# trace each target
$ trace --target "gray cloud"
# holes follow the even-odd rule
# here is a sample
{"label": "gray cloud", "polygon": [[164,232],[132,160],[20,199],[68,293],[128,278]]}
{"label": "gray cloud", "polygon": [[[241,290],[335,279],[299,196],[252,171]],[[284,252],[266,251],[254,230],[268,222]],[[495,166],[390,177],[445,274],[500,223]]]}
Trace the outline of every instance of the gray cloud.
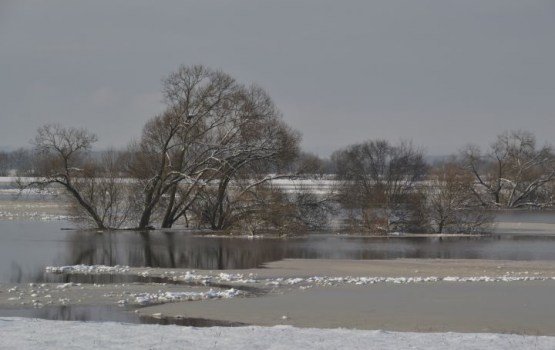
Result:
{"label": "gray cloud", "polygon": [[12,1],[0,6],[0,119],[0,145],[24,146],[39,126],[49,121],[85,127],[99,134],[101,146],[123,146],[133,137],[137,137],[144,122],[162,109],[159,80],[180,65],[199,63],[224,70],[243,82],[256,82],[267,89],[283,112],[285,120],[304,134],[304,149],[325,155],[342,146],[370,138],[412,139],[433,154],[451,153],[470,141],[484,146],[505,129],[527,129],[535,133],[541,142],[553,142],[555,95],[555,42],[555,5],[551,0],[521,0],[458,1],[442,0],[322,1],[318,0],[292,1],[216,1],[47,1]]}

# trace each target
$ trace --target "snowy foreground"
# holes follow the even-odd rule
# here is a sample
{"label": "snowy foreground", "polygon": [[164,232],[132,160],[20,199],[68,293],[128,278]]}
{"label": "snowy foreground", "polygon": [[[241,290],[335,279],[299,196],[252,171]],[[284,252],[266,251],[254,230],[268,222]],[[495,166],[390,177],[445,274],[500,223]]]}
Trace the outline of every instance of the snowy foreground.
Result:
{"label": "snowy foreground", "polygon": [[303,329],[286,326],[225,328],[221,327],[198,328],[174,326],[140,325],[111,323],[55,321],[32,319],[0,317],[0,349],[164,349],[335,349],[424,349],[428,350],[441,349],[555,349],[555,337],[493,334],[435,333],[410,333],[337,329]]}

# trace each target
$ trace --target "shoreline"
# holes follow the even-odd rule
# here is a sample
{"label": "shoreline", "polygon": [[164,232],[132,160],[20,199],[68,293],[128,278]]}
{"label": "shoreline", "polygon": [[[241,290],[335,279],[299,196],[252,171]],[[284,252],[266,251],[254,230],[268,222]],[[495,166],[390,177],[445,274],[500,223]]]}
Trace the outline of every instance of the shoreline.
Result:
{"label": "shoreline", "polygon": [[[555,308],[550,301],[555,289],[555,280],[538,281],[492,282],[471,282],[379,283],[367,285],[346,284],[310,286],[306,288],[283,284],[259,298],[239,298],[148,306],[137,311],[140,316],[202,318],[264,326],[288,325],[305,328],[328,328],[379,329],[393,331],[439,332],[483,332],[555,335],[555,325],[550,325]],[[438,277],[517,276],[534,276],[555,277],[555,262],[529,262],[474,260],[429,260],[405,259],[385,261],[362,261],[300,260],[290,259],[267,264],[263,269],[248,270],[260,278],[287,278],[292,279],[324,274],[331,277],[359,276],[418,277],[434,276]]]}
{"label": "shoreline", "polygon": [[[431,331],[484,332],[555,335],[555,327],[549,321],[555,310],[551,297],[555,291],[555,261],[444,260],[436,259],[367,260],[287,259],[269,263],[258,269],[214,271],[210,270],[135,268],[113,269],[113,274],[125,276],[140,276],[166,279],[169,283],[126,283],[97,285],[93,284],[0,284],[0,309],[27,307],[48,307],[42,302],[47,292],[52,306],[114,305],[140,307],[134,312],[140,317],[163,319],[200,319],[265,326],[290,325],[298,327],[376,329],[403,331]],[[94,269],[70,271],[70,267],[65,267],[65,273],[81,275],[94,274]],[[232,289],[239,291],[257,288],[263,292],[258,295],[228,292]],[[14,297],[14,287],[20,300],[8,300]],[[143,305],[137,300],[147,300]]]}

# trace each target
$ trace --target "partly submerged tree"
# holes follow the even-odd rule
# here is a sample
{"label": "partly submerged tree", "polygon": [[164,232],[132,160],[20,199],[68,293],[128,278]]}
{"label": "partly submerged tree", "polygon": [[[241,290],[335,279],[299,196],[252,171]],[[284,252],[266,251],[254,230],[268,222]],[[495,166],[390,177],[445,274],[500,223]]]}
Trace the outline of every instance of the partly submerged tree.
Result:
{"label": "partly submerged tree", "polygon": [[[81,129],[69,129],[54,125],[48,125],[40,129],[35,142],[39,161],[39,179],[29,186],[43,188],[55,183],[63,186],[75,204],[74,213],[84,221],[92,221],[98,228],[114,228],[133,222],[135,228],[144,229],[159,223],[163,228],[170,228],[180,219],[188,220],[191,216],[200,224],[219,230],[235,227],[239,221],[246,220],[249,213],[260,213],[260,208],[245,211],[245,207],[262,202],[253,199],[261,193],[257,190],[270,180],[291,175],[280,173],[285,169],[293,169],[289,164],[298,157],[300,135],[283,122],[281,114],[266,91],[255,85],[245,86],[223,72],[197,65],[181,67],[164,81],[163,92],[166,104],[165,110],[147,122],[143,129],[141,137],[121,153],[108,153],[102,158],[89,157],[91,146],[97,137]],[[292,200],[291,203],[310,203],[306,195],[303,200]]]}
{"label": "partly submerged tree", "polygon": [[429,183],[426,196],[427,200],[427,207],[426,211],[431,223],[433,230],[438,233],[481,233],[488,230],[492,220],[491,215],[481,207],[480,203],[475,197],[473,189],[473,177],[464,168],[461,163],[454,159],[443,163],[435,165],[430,172]]}
{"label": "partly submerged tree", "polygon": [[290,191],[272,183],[264,183],[242,193],[242,200],[238,201],[231,218],[234,222],[228,229],[232,231],[237,230],[251,234],[255,234],[259,232],[275,232],[281,235],[285,235],[323,228],[327,224],[329,215],[333,210],[332,204],[327,197],[318,195],[310,189],[303,189],[302,186]]}
{"label": "partly submerged tree", "polygon": [[555,155],[550,144],[537,149],[535,135],[527,131],[518,130],[504,133],[497,136],[496,142],[492,144],[489,151],[483,154],[477,146],[468,146],[463,153],[466,165],[475,180],[475,194],[484,205],[509,208],[528,207],[538,207],[549,206],[553,204],[553,194],[546,194],[549,185],[555,178]]}
{"label": "partly submerged tree", "polygon": [[[130,219],[135,198],[130,181],[121,177],[122,173],[122,158],[125,156],[120,152],[109,150],[101,153],[87,164],[75,185],[77,189],[98,215],[102,222],[105,228],[115,229],[130,224]],[[92,215],[88,215],[87,209],[74,199],[70,197],[72,205],[70,207],[74,220],[87,224],[91,222]]]}
{"label": "partly submerged tree", "polygon": [[139,229],[150,225],[154,214],[162,215],[162,227],[171,227],[187,210],[203,185],[213,162],[211,157],[217,153],[217,144],[212,144],[206,137],[224,122],[231,111],[223,107],[230,106],[239,88],[233,78],[224,73],[198,65],[196,66],[183,66],[164,81],[164,96],[168,106],[162,114],[153,118],[144,126],[141,139],[129,147],[127,167],[127,174],[136,180],[136,191],[140,196],[137,211]]}
{"label": "partly submerged tree", "polygon": [[[231,198],[241,198],[245,192],[270,180],[281,176],[268,174],[269,169],[279,169],[281,164],[286,163],[294,159],[298,153],[299,135],[285,124],[281,119],[281,115],[265,91],[255,86],[243,89],[234,117],[229,122],[221,126],[220,132],[229,135],[224,142],[219,142],[219,150],[213,160],[215,190],[209,201],[205,202],[204,215],[212,229],[224,229],[232,225],[235,208],[242,205]],[[235,196],[230,196],[231,191],[235,192]]]}
{"label": "partly submerged tree", "polygon": [[35,177],[29,184],[19,180],[21,188],[32,188],[44,190],[54,185],[62,188],[69,199],[71,211],[77,221],[90,222],[99,229],[106,229],[117,228],[126,222],[129,212],[129,191],[120,178],[119,158],[116,152],[112,151],[105,152],[96,159],[90,156],[92,144],[97,141],[97,136],[84,129],[66,128],[56,124],[48,124],[39,128],[33,142],[35,154]]}
{"label": "partly submerged tree", "polygon": [[26,185],[24,187],[43,189],[54,184],[62,186],[73,199],[82,207],[95,223],[98,228],[105,228],[105,224],[93,205],[80,190],[79,182],[83,175],[89,159],[88,155],[92,144],[97,141],[97,136],[83,129],[65,128],[57,124],[48,124],[38,129],[33,143],[36,154],[36,171],[38,178]]}
{"label": "partly submerged tree", "polygon": [[138,211],[138,228],[146,228],[151,224],[154,214],[162,223],[162,227],[170,227],[190,210],[194,202],[204,198],[204,215],[213,229],[222,229],[227,226],[230,212],[228,190],[233,179],[247,176],[253,178],[249,186],[267,181],[270,177],[265,174],[255,173],[254,167],[266,162],[278,162],[294,155],[298,150],[298,134],[284,124],[280,114],[267,93],[257,86],[247,87],[238,83],[230,75],[198,65],[181,67],[164,81],[163,91],[167,106],[164,113],[152,119],[145,125],[141,139],[130,147],[127,174],[137,180],[137,192],[141,194]]}
{"label": "partly submerged tree", "polygon": [[422,151],[414,146],[409,142],[403,142],[394,146],[383,140],[375,140],[353,145],[334,153],[332,157],[336,167],[338,176],[343,182],[339,195],[339,199],[343,206],[351,213],[353,221],[357,226],[379,232],[404,231],[421,231],[425,222],[422,217],[422,201],[421,194],[416,186],[417,182],[423,178],[428,168],[424,160]]}

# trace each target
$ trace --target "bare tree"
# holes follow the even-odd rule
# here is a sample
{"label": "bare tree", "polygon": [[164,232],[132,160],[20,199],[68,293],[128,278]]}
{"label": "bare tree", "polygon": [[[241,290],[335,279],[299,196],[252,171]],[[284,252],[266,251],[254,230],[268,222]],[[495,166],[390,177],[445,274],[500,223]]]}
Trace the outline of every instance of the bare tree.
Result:
{"label": "bare tree", "polygon": [[92,204],[80,189],[79,183],[83,176],[89,159],[88,154],[93,143],[97,141],[97,136],[83,129],[65,128],[56,124],[48,124],[38,129],[37,134],[33,142],[36,153],[36,163],[38,179],[24,186],[42,189],[54,184],[62,186],[67,192],[90,217],[98,228],[104,229],[106,227],[101,217]]}
{"label": "bare tree", "polygon": [[[282,235],[305,232],[310,230],[321,229],[327,224],[330,214],[334,209],[329,197],[317,195],[310,189],[299,187],[292,191],[283,188],[270,182],[266,182],[253,186],[244,185],[234,186],[229,190],[225,200],[226,210],[225,226],[221,229],[231,232],[239,231],[253,235],[259,232],[273,232]],[[211,196],[207,199],[203,198],[197,205],[205,205],[204,200],[214,200],[215,196]],[[203,219],[210,225],[209,218]],[[210,208],[215,204],[211,201]],[[206,210],[206,207],[201,207],[201,210]]]}
{"label": "bare tree", "polygon": [[175,136],[181,128],[185,127],[185,119],[170,113],[166,113],[150,120],[143,129],[143,134],[140,142],[132,144],[128,150],[128,160],[126,164],[126,173],[135,180],[135,192],[140,195],[137,204],[138,227],[142,229],[149,225],[153,214],[162,197],[176,184],[182,180],[181,174],[173,169],[172,162],[172,154],[176,147]]}
{"label": "bare tree", "polygon": [[461,163],[454,160],[437,165],[431,170],[430,179],[430,186],[427,192],[428,207],[427,212],[431,221],[431,224],[437,233],[481,233],[487,230],[492,220],[491,215],[481,207],[474,194],[473,187],[473,177],[464,168]]}
{"label": "bare tree", "polygon": [[545,190],[547,185],[555,179],[555,156],[550,145],[546,145],[537,150],[535,136],[529,132],[520,130],[508,132],[498,135],[496,142],[492,144],[488,153],[482,154],[477,146],[470,146],[465,150],[464,155],[468,169],[474,177],[476,182],[476,195],[484,205],[492,205],[500,207],[514,208],[529,206],[547,206],[553,204],[551,200],[543,201],[539,198],[550,198],[550,196],[539,196],[539,193]]}
{"label": "bare tree", "polygon": [[[227,74],[201,66],[182,66],[164,81],[164,92],[167,108],[163,114],[154,118],[145,125],[141,140],[130,147],[128,167],[128,174],[137,179],[142,196],[138,228],[144,228],[151,224],[153,214],[160,214],[162,227],[170,227],[180,218],[185,216],[202,192],[205,204],[214,203],[212,207],[206,206],[205,216],[210,218],[211,228],[220,229],[226,226],[226,199],[231,181],[249,167],[265,162],[276,162],[287,157],[289,153],[297,151],[298,135],[285,125],[267,93],[257,86],[246,87],[238,83]],[[267,181],[269,177],[265,176],[253,182]]]}
{"label": "bare tree", "polygon": [[[217,153],[218,143],[211,143],[210,136],[220,125],[224,123],[232,111],[231,107],[238,88],[233,78],[224,73],[198,66],[183,66],[165,80],[163,90],[168,107],[165,112],[149,121],[144,127],[141,140],[130,148],[130,160],[128,164],[128,172],[132,177],[137,178],[142,196],[138,228],[145,228],[150,224],[152,216],[164,197],[166,210],[163,214],[163,227],[169,227],[184,214],[197,190],[205,181],[203,179],[212,165],[212,159]],[[185,182],[187,186],[180,186]]]}
{"label": "bare tree", "polygon": [[[84,167],[82,173],[77,181],[74,182],[74,186],[86,201],[94,210],[102,222],[104,227],[114,229],[118,228],[129,223],[130,216],[134,201],[131,183],[126,179],[122,178],[122,159],[123,155],[119,152],[113,150],[109,150],[100,154],[99,158],[90,160]],[[92,218],[87,211],[74,197],[70,197],[74,205],[70,207],[73,215],[77,220],[88,224]],[[92,223],[95,224],[94,219]]]}
{"label": "bare tree", "polygon": [[130,212],[131,196],[129,185],[121,176],[121,157],[119,153],[114,151],[105,151],[96,158],[90,156],[91,145],[97,140],[96,136],[84,129],[66,128],[56,124],[48,124],[38,129],[36,137],[33,141],[35,152],[35,166],[36,178],[30,183],[19,182],[21,188],[35,188],[43,190],[52,186],[60,186],[64,191],[70,203],[70,211],[75,221],[87,223],[91,223],[99,229],[115,229],[126,223]]}
{"label": "bare tree", "polygon": [[420,210],[414,205],[420,205],[421,201],[416,186],[417,181],[423,178],[427,170],[427,166],[423,159],[422,151],[416,148],[409,142],[402,142],[394,147],[384,140],[376,140],[350,146],[333,154],[332,158],[335,162],[338,175],[343,182],[339,197],[344,207],[350,210],[351,214],[359,212],[353,217],[358,224],[379,232],[389,232],[393,230],[417,229],[413,225],[418,221],[414,215]]}
{"label": "bare tree", "polygon": [[[273,179],[288,175],[269,175],[270,170],[285,169],[283,165],[298,157],[299,134],[287,126],[266,91],[257,86],[243,86],[225,73],[198,65],[181,67],[164,81],[163,92],[167,106],[163,113],[154,117],[145,124],[140,140],[132,142],[124,154],[108,153],[99,161],[87,156],[97,137],[81,129],[65,129],[56,125],[47,125],[39,130],[35,143],[40,160],[39,173],[42,177],[31,186],[44,187],[55,183],[63,186],[77,205],[73,207],[80,218],[89,219],[99,228],[118,227],[133,220],[139,229],[149,228],[154,222],[160,222],[162,227],[170,227],[181,218],[188,219],[188,213],[194,211],[213,229],[225,229],[246,217],[245,200],[256,188]],[[128,177],[131,181],[123,181],[122,176]]]}
{"label": "bare tree", "polygon": [[247,191],[272,179],[289,176],[269,176],[266,171],[270,164],[276,165],[294,159],[298,152],[299,135],[280,120],[281,116],[266,92],[255,86],[244,90],[240,100],[238,112],[234,119],[224,125],[221,131],[230,136],[221,145],[215,162],[217,169],[216,175],[217,191],[211,201],[212,205],[206,206],[204,215],[208,220],[212,229],[224,229],[231,224],[234,208],[233,201],[230,201],[228,190],[232,184],[237,188],[233,189],[239,193],[238,199],[242,197],[241,193]]}

